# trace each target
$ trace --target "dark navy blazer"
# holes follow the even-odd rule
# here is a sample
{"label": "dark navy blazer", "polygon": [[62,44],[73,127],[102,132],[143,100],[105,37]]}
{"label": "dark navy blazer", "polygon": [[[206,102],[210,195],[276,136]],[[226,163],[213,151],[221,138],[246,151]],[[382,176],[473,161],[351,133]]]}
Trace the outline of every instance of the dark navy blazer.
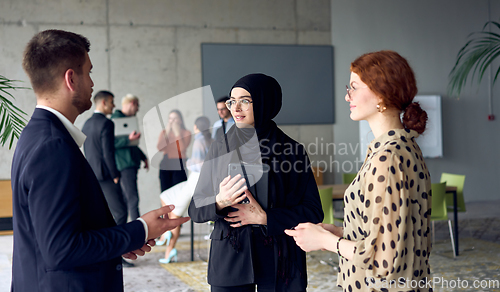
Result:
{"label": "dark navy blazer", "polygon": [[121,260],[121,254],[140,248],[144,244],[145,232],[142,223],[136,220],[126,224],[116,226],[95,175],[81,151],[60,120],[52,113],[46,110],[36,108],[28,124],[23,131],[18,141],[13,159],[12,171],[14,244],[13,259],[12,292],[29,291],[123,291],[123,278]]}
{"label": "dark navy blazer", "polygon": [[119,177],[120,173],[117,168],[115,160],[114,128],[114,123],[103,114],[101,113],[94,113],[85,123],[81,131],[87,136],[84,146],[84,150],[86,157],[98,180],[110,180]]}

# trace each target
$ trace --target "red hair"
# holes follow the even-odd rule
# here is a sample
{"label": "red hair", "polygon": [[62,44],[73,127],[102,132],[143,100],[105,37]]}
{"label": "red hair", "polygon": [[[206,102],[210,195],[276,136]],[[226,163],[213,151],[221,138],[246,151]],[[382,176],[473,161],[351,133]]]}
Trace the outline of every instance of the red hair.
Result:
{"label": "red hair", "polygon": [[358,74],[361,80],[378,96],[383,99],[383,106],[405,112],[403,119],[403,123],[406,128],[415,130],[419,133],[424,133],[427,117],[426,112],[421,109],[417,102],[412,104],[414,98],[418,91],[414,73],[407,60],[394,51],[384,50],[365,54],[359,57],[351,63],[351,72]]}

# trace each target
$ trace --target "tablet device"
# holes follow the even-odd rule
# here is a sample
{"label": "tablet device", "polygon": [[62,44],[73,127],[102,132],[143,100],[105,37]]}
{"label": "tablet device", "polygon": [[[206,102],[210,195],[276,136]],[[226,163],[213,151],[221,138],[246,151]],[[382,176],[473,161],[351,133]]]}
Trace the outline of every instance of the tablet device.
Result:
{"label": "tablet device", "polygon": [[[130,134],[130,133],[134,131],[138,132],[139,130],[137,118],[134,116],[130,117],[128,117],[116,118],[112,119],[115,125],[115,132],[114,130],[115,137],[127,136],[127,138]],[[133,140],[135,141],[130,141],[130,145],[134,146],[138,145],[139,140]]]}
{"label": "tablet device", "polygon": [[[269,203],[268,192],[268,174],[270,167],[266,164],[243,164],[248,178],[248,183],[251,185],[249,190],[260,205],[265,211],[268,207]],[[244,177],[242,169],[240,163],[230,163],[228,166],[228,174],[232,177],[239,174]],[[245,201],[249,202],[247,198],[240,203],[244,203]]]}

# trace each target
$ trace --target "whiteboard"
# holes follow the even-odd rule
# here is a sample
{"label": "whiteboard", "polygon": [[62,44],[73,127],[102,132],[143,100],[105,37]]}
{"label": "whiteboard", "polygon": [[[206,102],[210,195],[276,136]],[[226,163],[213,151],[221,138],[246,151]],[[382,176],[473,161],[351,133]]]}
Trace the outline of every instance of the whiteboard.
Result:
{"label": "whiteboard", "polygon": [[[414,99],[415,102],[419,102],[423,110],[427,111],[428,119],[426,129],[416,140],[422,151],[423,156],[427,158],[437,158],[443,156],[442,125],[441,108],[441,96],[435,95],[417,95]],[[360,144],[361,148],[360,159],[364,161],[369,143],[374,139],[374,136],[367,121],[360,121],[359,126]]]}

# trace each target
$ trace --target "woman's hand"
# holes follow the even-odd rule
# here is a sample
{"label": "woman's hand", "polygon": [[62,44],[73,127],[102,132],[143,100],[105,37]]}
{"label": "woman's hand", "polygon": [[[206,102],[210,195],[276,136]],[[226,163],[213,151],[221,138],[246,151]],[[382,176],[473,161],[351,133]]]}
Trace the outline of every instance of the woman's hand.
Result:
{"label": "woman's hand", "polygon": [[285,230],[286,234],[293,237],[297,245],[303,250],[307,252],[317,250],[325,249],[329,241],[334,242],[337,237],[329,231],[325,229],[319,224],[305,223],[301,223],[291,230]]}
{"label": "woman's hand", "polygon": [[332,224],[328,224],[320,223],[318,224],[323,227],[326,230],[330,232],[339,237],[342,237],[343,235],[343,227],[339,227]]}
{"label": "woman's hand", "polygon": [[169,132],[170,133],[172,129],[172,123],[168,122],[170,123],[167,123],[165,130],[165,136],[168,136]]}
{"label": "woman's hand", "polygon": [[232,212],[228,213],[228,216],[224,219],[228,222],[233,223],[230,226],[235,228],[250,224],[267,225],[267,214],[260,205],[254,198],[250,192],[247,189],[245,192],[246,197],[250,200],[248,204],[240,204],[233,208],[237,208],[239,210]]}
{"label": "woman's hand", "polygon": [[245,198],[246,198],[246,194],[242,195],[242,193],[246,191],[247,187],[245,183],[245,179],[241,179],[241,175],[239,174],[234,177],[228,176],[220,183],[219,188],[219,193],[216,197],[216,203],[217,211],[227,207],[237,204]]}
{"label": "woman's hand", "polygon": [[171,129],[174,134],[175,137],[179,137],[181,133],[181,123],[180,121],[176,119],[176,121],[175,119],[171,125]]}

